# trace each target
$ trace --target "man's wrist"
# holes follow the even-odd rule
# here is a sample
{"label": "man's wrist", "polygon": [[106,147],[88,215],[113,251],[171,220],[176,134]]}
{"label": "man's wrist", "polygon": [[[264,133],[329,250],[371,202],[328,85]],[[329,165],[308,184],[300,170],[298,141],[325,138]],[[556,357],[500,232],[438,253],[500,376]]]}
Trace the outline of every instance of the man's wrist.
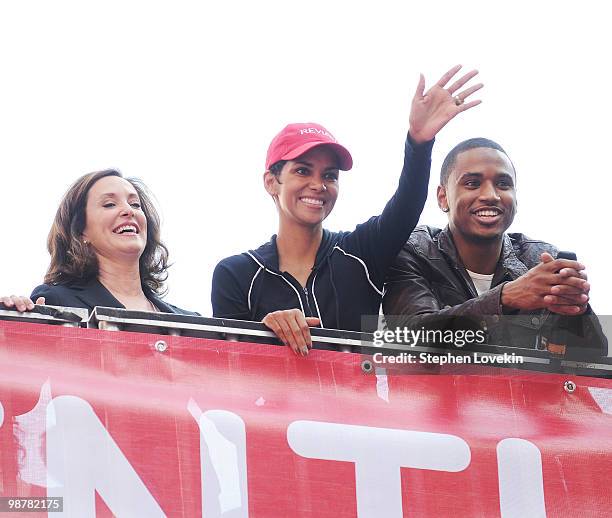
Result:
{"label": "man's wrist", "polygon": [[510,281],[503,284],[501,291],[500,300],[502,308],[502,313],[510,313],[520,308],[515,305],[513,294],[513,281]]}

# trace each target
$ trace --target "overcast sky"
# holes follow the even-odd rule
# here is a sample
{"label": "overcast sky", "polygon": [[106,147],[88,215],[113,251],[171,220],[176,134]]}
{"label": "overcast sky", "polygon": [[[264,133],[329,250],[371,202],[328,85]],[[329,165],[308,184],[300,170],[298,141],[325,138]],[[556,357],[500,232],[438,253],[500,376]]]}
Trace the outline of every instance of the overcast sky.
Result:
{"label": "overcast sky", "polygon": [[209,315],[211,272],[221,258],[258,246],[276,232],[276,211],[261,182],[266,150],[270,140],[288,122],[315,121],[324,125],[353,153],[354,170],[341,174],[339,201],[325,225],[332,230],[348,230],[380,211],[395,189],[401,167],[410,102],[420,72],[424,72],[428,86],[455,63],[480,70],[482,105],[457,117],[440,134],[434,147],[430,195],[420,223],[442,226],[447,220],[434,201],[441,159],[457,141],[476,136],[492,138],[506,148],[517,169],[518,214],[511,229],[574,251],[586,265],[592,285],[591,302],[598,313],[612,314],[610,259],[610,120],[612,116],[609,19],[602,2],[512,2],[503,8],[492,2],[372,2],[324,1],[142,2],[36,1],[0,3],[0,157],[2,224],[0,294],[29,293],[42,279],[48,264],[46,237],[62,194],[83,173],[111,167],[144,180],[156,196],[163,216],[163,235],[171,254],[168,302]]}

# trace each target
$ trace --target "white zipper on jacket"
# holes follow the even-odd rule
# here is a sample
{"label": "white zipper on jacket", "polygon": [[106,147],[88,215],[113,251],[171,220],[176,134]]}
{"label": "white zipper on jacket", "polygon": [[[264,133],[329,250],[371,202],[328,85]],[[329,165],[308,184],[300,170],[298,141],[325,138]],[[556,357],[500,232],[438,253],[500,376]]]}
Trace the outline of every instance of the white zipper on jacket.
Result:
{"label": "white zipper on jacket", "polygon": [[320,320],[320,328],[324,328],[323,320],[322,319],[318,305],[316,298],[315,291],[315,285],[316,277],[318,272],[316,272],[313,278],[312,287],[311,291],[317,312],[319,320]]}
{"label": "white zipper on jacket", "polygon": [[282,275],[268,269],[255,258],[250,252],[246,252],[260,267],[269,273],[281,278],[292,288],[296,295],[298,299],[302,313],[305,315],[304,307],[299,293],[293,284],[287,279]]}

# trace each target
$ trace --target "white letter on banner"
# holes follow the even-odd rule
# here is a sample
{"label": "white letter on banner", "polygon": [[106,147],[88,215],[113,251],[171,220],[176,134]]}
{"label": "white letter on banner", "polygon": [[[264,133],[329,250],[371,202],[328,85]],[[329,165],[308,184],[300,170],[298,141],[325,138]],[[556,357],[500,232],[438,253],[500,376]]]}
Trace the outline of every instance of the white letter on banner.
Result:
{"label": "white letter on banner", "polygon": [[500,512],[502,518],[523,518],[527,516],[531,518],[546,518],[541,457],[540,450],[532,443],[526,440],[515,438],[508,438],[499,442],[497,446],[498,472],[500,500]]}
{"label": "white letter on banner", "polygon": [[18,463],[19,477],[25,482],[43,487],[59,487],[58,483],[48,476],[43,446],[47,427],[47,408],[52,399],[50,380],[47,379],[41,388],[39,398],[35,406],[29,412],[14,417],[13,434],[19,449]]}
{"label": "white letter on banner", "polygon": [[289,425],[287,432],[288,443],[295,453],[307,458],[355,462],[357,510],[359,518],[378,518],[382,516],[389,518],[402,517],[401,480],[400,467],[453,472],[461,471],[469,465],[471,457],[469,446],[464,440],[456,436],[444,434],[309,421],[295,421]]}
{"label": "white letter on banner", "polygon": [[244,422],[241,417],[234,413],[223,410],[210,410],[203,412],[194,400],[190,399],[187,406],[189,411],[198,424],[200,431],[201,486],[202,494],[202,518],[248,518],[248,497],[246,451],[246,431]]}
{"label": "white letter on banner", "polygon": [[588,387],[589,392],[598,406],[599,406],[603,413],[612,414],[612,389],[606,388]]}
{"label": "white letter on banner", "polygon": [[47,464],[48,476],[55,484],[60,483],[61,487],[50,487],[47,491],[48,497],[63,496],[63,512],[56,515],[84,518],[95,518],[95,491],[99,494],[114,515],[119,517],[130,516],[160,517],[165,515],[95,413],[90,405],[83,399],[72,396],[60,396],[53,399],[47,406]]}

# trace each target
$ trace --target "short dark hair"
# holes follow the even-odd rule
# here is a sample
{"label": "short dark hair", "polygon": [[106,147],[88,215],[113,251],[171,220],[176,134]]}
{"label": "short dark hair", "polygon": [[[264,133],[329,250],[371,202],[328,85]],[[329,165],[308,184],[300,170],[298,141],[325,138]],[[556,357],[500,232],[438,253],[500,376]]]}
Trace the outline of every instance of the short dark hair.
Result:
{"label": "short dark hair", "polygon": [[516,172],[513,164],[504,148],[496,142],[486,138],[478,137],[462,141],[453,148],[451,150],[446,156],[441,167],[440,178],[440,185],[445,186],[447,183],[451,172],[456,162],[457,157],[460,153],[477,148],[488,148],[497,150],[506,155],[512,166],[514,171]]}
{"label": "short dark hair", "polygon": [[[62,198],[49,234],[47,244],[51,259],[44,281],[49,284],[67,284],[77,281],[86,281],[98,275],[98,263],[97,258],[91,247],[83,243],[82,235],[86,222],[86,207],[88,194],[93,185],[100,179],[110,176],[124,177],[119,171],[114,169],[108,169],[83,175],[73,184]],[[160,218],[149,193],[143,182],[135,178],[125,178],[134,188],[139,196],[141,207],[147,221],[147,244],[139,260],[141,283],[157,294],[164,293],[164,282],[167,278],[168,260],[168,250],[161,240],[160,233]]]}
{"label": "short dark hair", "polygon": [[282,170],[285,165],[288,161],[286,160],[281,160],[274,163],[270,166],[268,170],[275,178],[278,183],[281,183],[279,179]]}

